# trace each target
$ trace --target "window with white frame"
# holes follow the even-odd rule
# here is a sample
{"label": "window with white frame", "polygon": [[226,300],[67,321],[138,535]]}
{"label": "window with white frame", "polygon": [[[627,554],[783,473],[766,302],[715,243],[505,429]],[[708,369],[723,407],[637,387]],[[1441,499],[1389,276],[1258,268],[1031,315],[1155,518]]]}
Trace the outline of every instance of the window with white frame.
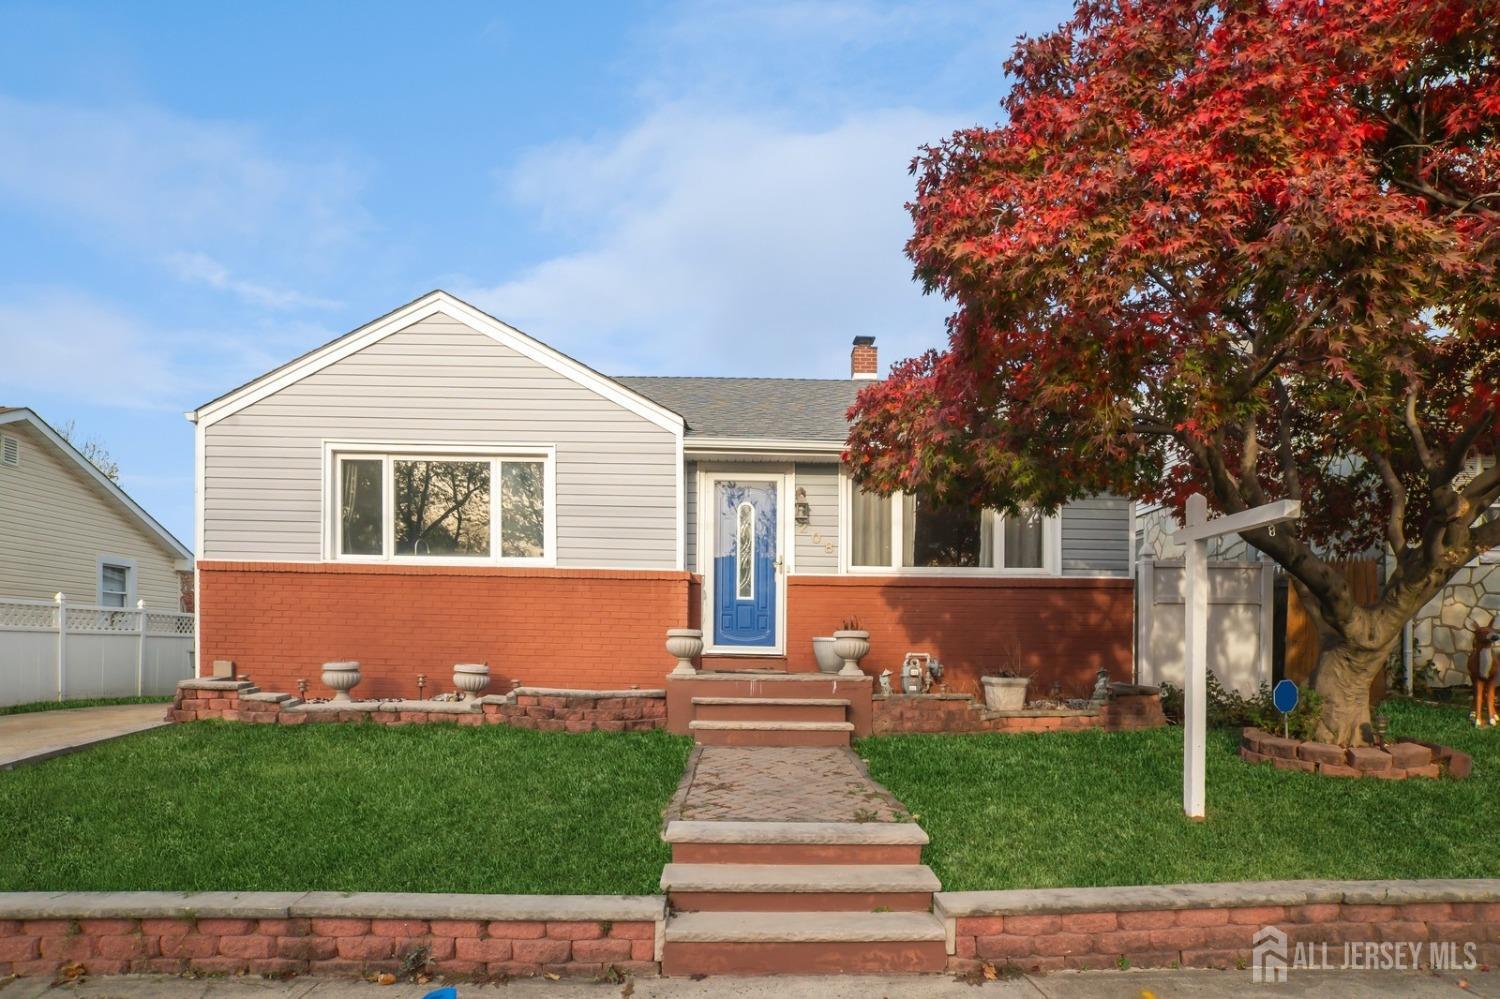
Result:
{"label": "window with white frame", "polygon": [[542,454],[493,455],[359,452],[334,454],[334,552],[340,558],[371,560],[424,560],[495,562],[541,562],[549,559],[547,521],[551,486],[550,457]]}
{"label": "window with white frame", "polygon": [[912,571],[955,571],[1041,573],[1055,572],[1052,542],[1058,521],[1035,512],[1010,515],[966,505],[943,505],[925,497],[899,493],[889,497],[863,491],[856,486],[851,488],[849,565],[852,569]]}
{"label": "window with white frame", "polygon": [[130,606],[132,566],[116,564],[105,561],[100,564],[99,606],[124,608]]}

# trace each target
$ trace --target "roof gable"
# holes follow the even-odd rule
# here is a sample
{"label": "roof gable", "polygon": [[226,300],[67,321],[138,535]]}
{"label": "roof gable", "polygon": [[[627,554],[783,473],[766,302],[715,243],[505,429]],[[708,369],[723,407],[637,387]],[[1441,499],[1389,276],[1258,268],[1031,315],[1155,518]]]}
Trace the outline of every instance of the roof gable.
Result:
{"label": "roof gable", "polygon": [[180,558],[190,560],[194,557],[191,551],[124,492],[119,485],[103,473],[34,412],[24,407],[0,408],[0,425],[24,423],[49,443],[112,500],[120,506],[149,533]]}
{"label": "roof gable", "polygon": [[511,348],[526,357],[667,430],[681,434],[684,424],[683,418],[674,411],[441,290],[436,290],[308,353],[186,414],[189,420],[205,428],[407,326],[435,315],[444,315]]}

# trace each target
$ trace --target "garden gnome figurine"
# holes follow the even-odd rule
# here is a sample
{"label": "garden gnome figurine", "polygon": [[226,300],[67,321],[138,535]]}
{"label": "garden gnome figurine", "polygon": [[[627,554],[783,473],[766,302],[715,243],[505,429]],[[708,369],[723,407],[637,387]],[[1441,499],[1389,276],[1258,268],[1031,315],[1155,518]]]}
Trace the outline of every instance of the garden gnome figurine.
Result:
{"label": "garden gnome figurine", "polygon": [[882,671],[878,678],[882,695],[890,695],[892,691],[890,678],[892,673],[887,669]]}
{"label": "garden gnome figurine", "polygon": [[1110,680],[1108,672],[1104,669],[1100,669],[1096,676],[1096,680],[1091,697],[1091,701],[1098,703],[1102,703],[1108,699],[1108,691]]}

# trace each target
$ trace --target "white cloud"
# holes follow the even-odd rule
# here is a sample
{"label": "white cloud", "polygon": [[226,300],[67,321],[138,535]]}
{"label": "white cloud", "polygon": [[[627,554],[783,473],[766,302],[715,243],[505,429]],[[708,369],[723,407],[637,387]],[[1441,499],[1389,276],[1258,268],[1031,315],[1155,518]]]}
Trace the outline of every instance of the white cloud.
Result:
{"label": "white cloud", "polygon": [[[73,227],[94,243],[147,251],[164,260],[186,253],[211,253],[215,263],[231,269],[235,260],[271,260],[299,277],[368,226],[356,199],[360,184],[357,172],[335,157],[313,158],[279,153],[258,131],[239,125],[180,116],[153,106],[89,107],[0,96],[0,201],[49,222]],[[278,307],[296,292],[278,292],[269,286],[229,280],[227,271],[222,290]],[[207,275],[177,263],[172,266],[177,275],[204,282]]]}
{"label": "white cloud", "polygon": [[55,288],[34,291],[0,304],[0,404],[25,405],[40,398],[65,400],[94,406],[179,413],[277,365],[311,345],[332,339],[331,331],[305,323],[280,321],[272,325],[249,324],[213,329],[170,327],[144,322],[124,310],[84,293]]}
{"label": "white cloud", "polygon": [[921,296],[902,251],[911,226],[903,205],[912,192],[907,166],[918,145],[945,135],[960,122],[938,113],[912,110],[868,111],[821,129],[797,128],[767,117],[726,115],[683,105],[662,108],[616,139],[552,146],[529,155],[507,179],[511,195],[554,227],[577,235],[581,248],[542,262],[502,285],[463,290],[491,311],[608,371],[843,377],[851,336],[877,334],[886,360],[906,355],[941,341],[944,305]]}
{"label": "white cloud", "polygon": [[225,266],[206,254],[178,252],[166,255],[166,263],[180,280],[190,283],[198,283],[229,292],[250,303],[271,309],[324,308],[337,308],[341,303],[331,300],[303,294],[295,291],[267,286],[235,277]]}
{"label": "white cloud", "polygon": [[83,298],[52,292],[21,303],[0,303],[0,355],[7,359],[0,367],[0,392],[9,405],[24,405],[39,395],[57,396],[99,405],[132,408],[168,408],[171,399],[182,394],[184,379],[139,325],[104,306]]}

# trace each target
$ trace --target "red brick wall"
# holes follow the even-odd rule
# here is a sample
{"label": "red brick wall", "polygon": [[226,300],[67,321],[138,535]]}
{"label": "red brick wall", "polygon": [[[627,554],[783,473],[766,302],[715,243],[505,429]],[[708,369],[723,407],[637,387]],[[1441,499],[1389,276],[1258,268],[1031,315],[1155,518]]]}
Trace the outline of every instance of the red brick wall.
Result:
{"label": "red brick wall", "polygon": [[461,979],[502,979],[513,976],[602,977],[611,967],[619,974],[655,976],[660,968],[654,959],[655,923],[638,921],[511,921],[331,918],[122,918],[114,919],[0,920],[0,979],[7,975],[53,977],[73,965],[79,974],[100,975],[131,973],[288,976],[307,974],[365,977],[384,973],[409,976],[415,972]]}
{"label": "red brick wall", "polygon": [[[1473,943],[1476,961],[1487,964],[1500,961],[1500,904],[1443,902],[1395,905],[1329,903],[1291,906],[1207,907],[1173,910],[1134,910],[961,917],[955,920],[955,953],[949,960],[950,971],[974,971],[986,964],[1043,972],[1067,969],[1109,969],[1121,966],[1247,968],[1254,936],[1261,927],[1274,924],[1287,934],[1289,948],[1299,944],[1328,945],[1328,958],[1337,968],[1346,942],[1415,943],[1421,947],[1422,966],[1430,966],[1430,941],[1457,944],[1457,961],[1465,960],[1464,944]],[[1290,981],[1315,972],[1291,972]]]}
{"label": "red brick wall", "polygon": [[451,665],[460,662],[489,662],[496,692],[508,690],[516,677],[528,686],[586,689],[658,688],[674,663],[663,648],[665,628],[687,626],[689,573],[667,571],[531,569],[199,561],[201,665],[228,658],[263,689],[296,693],[298,678],[309,680],[311,696],[327,696],[319,680],[321,662],[344,659],[361,661],[363,678],[355,697],[416,697],[415,676],[427,674],[426,696],[451,690]]}
{"label": "red brick wall", "polygon": [[979,677],[1005,667],[1010,648],[1019,655],[1020,671],[1034,673],[1031,696],[1046,696],[1054,679],[1062,682],[1066,696],[1088,696],[1098,670],[1105,667],[1116,681],[1132,680],[1134,615],[1131,579],[1010,578],[964,579],[920,577],[791,576],[788,581],[788,667],[794,671],[815,671],[810,638],[832,633],[844,619],[855,615],[871,634],[871,652],[861,666],[875,676],[886,668],[898,675],[902,656],[910,650],[936,655],[947,670],[944,678],[955,692],[980,693]]}

